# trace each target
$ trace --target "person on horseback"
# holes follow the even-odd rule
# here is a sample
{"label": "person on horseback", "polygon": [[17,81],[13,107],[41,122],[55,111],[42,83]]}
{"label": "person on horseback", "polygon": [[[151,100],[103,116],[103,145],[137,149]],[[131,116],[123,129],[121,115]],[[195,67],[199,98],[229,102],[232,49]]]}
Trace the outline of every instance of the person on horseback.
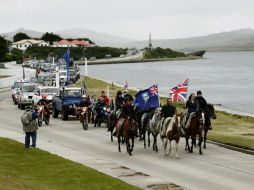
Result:
{"label": "person on horseback", "polygon": [[117,138],[120,133],[121,133],[124,121],[129,117],[134,118],[135,115],[133,103],[133,97],[131,95],[127,94],[126,94],[124,98],[124,100],[121,113],[119,117],[118,124],[119,127],[115,134],[117,133]]}
{"label": "person on horseback", "polygon": [[202,92],[201,91],[197,91],[196,101],[197,100],[199,104],[199,108],[202,112],[203,110],[205,114],[205,120],[207,123],[209,127],[207,128],[210,130],[212,130],[211,123],[209,115],[207,111],[207,103],[206,99],[202,96]]}
{"label": "person on horseback", "polygon": [[[172,99],[170,96],[167,100],[167,103],[162,107],[161,112],[161,118],[162,116],[161,122],[161,126],[164,126],[166,120],[166,124],[170,122],[172,117],[177,113],[177,110],[175,106],[172,101]],[[165,131],[162,132],[162,134],[166,133],[166,128],[167,127],[163,128]]]}
{"label": "person on horseback", "polygon": [[185,122],[186,120],[187,122],[185,126],[186,130],[189,127],[192,117],[194,117],[199,110],[199,105],[197,99],[196,101],[196,97],[194,93],[191,93],[188,99],[188,100],[185,105],[185,109],[187,109],[187,113]]}

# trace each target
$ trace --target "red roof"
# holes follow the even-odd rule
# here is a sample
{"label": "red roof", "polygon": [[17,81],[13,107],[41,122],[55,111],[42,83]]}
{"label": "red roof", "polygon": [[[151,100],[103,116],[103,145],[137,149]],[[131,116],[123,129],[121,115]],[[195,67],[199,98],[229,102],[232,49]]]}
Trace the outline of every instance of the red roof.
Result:
{"label": "red roof", "polygon": [[85,46],[90,46],[90,43],[88,41],[80,40],[74,40],[70,42],[71,44]]}
{"label": "red roof", "polygon": [[66,40],[62,39],[64,40],[59,41],[58,44],[63,45],[71,44],[70,43],[70,41]]}

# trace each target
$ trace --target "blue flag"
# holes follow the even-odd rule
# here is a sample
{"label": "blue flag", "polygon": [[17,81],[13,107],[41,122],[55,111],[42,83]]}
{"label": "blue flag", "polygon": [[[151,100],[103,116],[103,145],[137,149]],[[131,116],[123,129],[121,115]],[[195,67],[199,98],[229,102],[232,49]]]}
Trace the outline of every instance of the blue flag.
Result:
{"label": "blue flag", "polygon": [[139,107],[142,111],[144,111],[151,108],[158,108],[160,106],[159,103],[158,85],[154,85],[149,88],[144,90],[139,91],[135,96],[134,104]]}
{"label": "blue flag", "polygon": [[70,57],[70,52],[69,47],[63,57],[66,63],[67,77],[67,83],[69,80],[69,71]]}

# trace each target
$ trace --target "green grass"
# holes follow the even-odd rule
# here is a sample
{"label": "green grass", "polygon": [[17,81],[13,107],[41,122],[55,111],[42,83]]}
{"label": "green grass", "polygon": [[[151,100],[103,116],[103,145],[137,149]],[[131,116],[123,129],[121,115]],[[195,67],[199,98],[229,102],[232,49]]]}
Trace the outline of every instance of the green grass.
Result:
{"label": "green grass", "polygon": [[82,165],[38,149],[25,149],[24,145],[15,141],[3,138],[0,138],[0,189],[7,190],[24,190],[22,189],[31,190],[43,190],[47,189],[54,190],[83,190],[108,189],[106,190],[120,189],[133,190],[137,188],[119,180],[103,174],[95,170]]}
{"label": "green grass", "polygon": [[[208,132],[208,139],[219,142],[243,148],[254,150],[254,118],[226,113],[227,112],[218,111],[216,112],[217,118],[216,120],[212,120],[213,130]],[[81,79],[78,83],[80,86],[85,80],[88,90],[88,94],[91,95],[95,94],[99,96],[101,91],[106,90],[108,86],[112,91],[113,97],[115,97],[117,90],[122,90],[123,88],[115,86],[103,81],[89,77]],[[176,105],[179,113],[180,112],[184,111],[183,107],[183,103],[177,103]],[[162,105],[166,103],[166,97],[162,97],[160,100]],[[128,91],[134,96],[137,92],[133,90]]]}
{"label": "green grass", "polygon": [[0,75],[0,78],[5,78],[9,77],[9,75]]}

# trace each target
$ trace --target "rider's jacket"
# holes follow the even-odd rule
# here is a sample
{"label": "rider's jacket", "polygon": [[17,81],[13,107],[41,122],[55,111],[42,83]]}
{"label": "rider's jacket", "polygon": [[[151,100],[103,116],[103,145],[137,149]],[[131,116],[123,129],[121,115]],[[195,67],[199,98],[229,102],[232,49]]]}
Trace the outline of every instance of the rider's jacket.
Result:
{"label": "rider's jacket", "polygon": [[91,101],[87,100],[86,101],[82,100],[81,100],[79,104],[79,107],[88,107],[92,105]]}
{"label": "rider's jacket", "polygon": [[117,96],[115,100],[115,102],[116,110],[121,109],[123,105],[124,101],[124,99],[121,95],[121,97]]}
{"label": "rider's jacket", "polygon": [[164,105],[162,108],[161,112],[161,116],[166,118],[167,117],[173,117],[176,112],[176,107],[172,105]]}
{"label": "rider's jacket", "polygon": [[120,117],[121,117],[125,118],[130,117],[134,118],[135,114],[134,110],[134,106],[131,104],[123,104],[122,109],[122,111]]}
{"label": "rider's jacket", "polygon": [[198,101],[194,100],[193,102],[190,100],[189,99],[186,103],[186,107],[188,110],[188,114],[195,112],[197,112],[199,110],[199,106]]}
{"label": "rider's jacket", "polygon": [[203,96],[197,96],[196,99],[198,101],[199,105],[199,109],[205,110],[206,106],[207,106],[207,102]]}
{"label": "rider's jacket", "polygon": [[129,101],[133,101],[133,97],[129,94],[125,94],[124,97],[124,101],[131,100]]}
{"label": "rider's jacket", "polygon": [[49,104],[49,101],[45,99],[40,99],[37,104],[38,105],[44,105],[44,106]]}

